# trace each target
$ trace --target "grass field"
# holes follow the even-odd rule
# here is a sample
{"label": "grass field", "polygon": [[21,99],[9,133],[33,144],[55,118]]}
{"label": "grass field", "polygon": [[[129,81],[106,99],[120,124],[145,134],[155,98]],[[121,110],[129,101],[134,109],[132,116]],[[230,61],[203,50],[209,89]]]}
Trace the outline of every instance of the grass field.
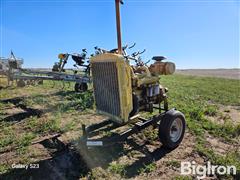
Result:
{"label": "grass field", "polygon": [[[52,177],[59,178],[63,176],[68,179],[82,178],[87,179],[116,179],[125,178],[148,179],[194,179],[194,176],[184,177],[180,175],[180,161],[193,161],[203,165],[209,160],[212,164],[223,165],[236,165],[239,174],[240,167],[240,80],[179,75],[165,76],[159,80],[170,90],[168,94],[170,107],[175,107],[185,114],[187,122],[187,131],[181,145],[176,149],[170,152],[162,148],[158,140],[157,130],[148,129],[128,139],[126,143],[109,148],[89,149],[87,153],[80,148],[79,141],[82,133],[81,124],[91,124],[102,121],[106,118],[95,113],[92,94],[91,92],[80,94],[73,92],[73,84],[62,89],[62,84],[58,82],[54,85],[50,82],[46,82],[42,85],[20,88],[12,87],[0,90],[0,173],[2,178],[9,179],[18,177],[39,177],[43,178]],[[11,164],[39,164],[40,169],[12,169]],[[216,175],[212,178],[233,179],[233,176],[222,176]],[[107,131],[102,133],[106,135],[110,135]],[[145,112],[144,116],[152,115]]]}

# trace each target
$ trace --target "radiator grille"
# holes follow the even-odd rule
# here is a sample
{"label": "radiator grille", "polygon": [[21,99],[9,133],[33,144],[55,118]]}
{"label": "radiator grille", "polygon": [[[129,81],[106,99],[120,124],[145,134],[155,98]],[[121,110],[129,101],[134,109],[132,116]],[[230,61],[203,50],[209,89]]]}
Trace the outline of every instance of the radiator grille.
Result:
{"label": "radiator grille", "polygon": [[120,116],[120,99],[119,95],[118,78],[117,73],[116,62],[94,62],[92,65],[92,71],[94,90],[95,98],[97,110],[103,111],[116,116]]}

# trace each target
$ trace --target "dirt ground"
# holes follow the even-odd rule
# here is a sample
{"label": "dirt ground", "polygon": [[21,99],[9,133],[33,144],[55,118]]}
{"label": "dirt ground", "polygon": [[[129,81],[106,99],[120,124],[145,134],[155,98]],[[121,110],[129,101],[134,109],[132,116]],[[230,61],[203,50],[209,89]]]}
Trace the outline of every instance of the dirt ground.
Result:
{"label": "dirt ground", "polygon": [[[237,166],[239,157],[234,155],[240,152],[240,141],[239,130],[235,132],[235,127],[239,125],[240,121],[240,109],[238,104],[230,103],[224,105],[221,103],[213,103],[214,92],[206,101],[208,106],[206,113],[200,108],[198,110],[196,104],[205,101],[203,97],[199,101],[200,91],[195,101],[191,101],[194,96],[189,88],[186,80],[169,82],[170,90],[176,90],[177,93],[181,94],[180,89],[174,88],[177,82],[186,83],[183,87],[188,88],[190,98],[185,94],[183,99],[175,94],[176,102],[187,100],[182,108],[185,111],[190,109],[191,111],[185,112],[188,122],[185,137],[179,147],[171,151],[163,148],[158,138],[158,129],[154,130],[150,128],[143,131],[128,138],[124,143],[116,144],[110,147],[104,148],[87,148],[81,144],[82,130],[82,124],[90,125],[104,121],[108,118],[97,114],[94,109],[84,109],[86,100],[83,95],[71,91],[54,89],[47,85],[34,87],[30,86],[23,89],[17,88],[10,88],[1,90],[2,99],[0,97],[0,126],[1,130],[0,135],[0,173],[0,179],[77,179],[154,179],[178,180],[197,179],[196,175],[185,176],[181,176],[180,171],[181,162],[190,162],[194,161],[200,165],[206,165],[207,161],[211,161],[217,159],[216,163],[222,164],[236,162]],[[95,133],[108,137],[115,134],[110,134],[109,129],[115,132],[113,126],[110,125]],[[223,127],[222,131],[232,132],[231,141],[224,136],[224,133],[216,132],[216,127]],[[215,175],[210,175],[205,179],[238,179],[240,175],[233,177],[223,177]],[[12,168],[12,164],[25,164],[29,165],[28,169],[18,168]],[[191,85],[192,89],[196,89],[195,85],[197,81],[192,81],[192,77],[190,77]],[[202,135],[197,133],[196,129],[202,130]],[[13,143],[6,143],[12,139],[13,137]],[[230,97],[231,102],[236,99],[238,99]],[[204,97],[208,94],[204,90]],[[204,127],[199,126],[203,123],[205,123]],[[122,128],[129,128],[129,126],[119,127]],[[185,78],[185,76],[179,76],[179,78]],[[222,79],[214,79],[222,82]],[[229,123],[235,126],[229,127]],[[28,136],[34,133],[34,137]],[[118,130],[124,131],[118,127]],[[176,106],[180,107],[181,103]],[[215,88],[219,90],[223,88]],[[213,160],[210,156],[214,156]],[[192,105],[193,102],[197,103]]]}
{"label": "dirt ground", "polygon": [[[129,138],[126,142],[112,147],[100,148],[83,149],[77,137],[80,137],[80,123],[77,131],[76,129],[60,134],[46,135],[33,140],[29,148],[28,158],[32,159],[32,166],[36,165],[41,168],[21,169],[14,169],[2,176],[3,179],[14,178],[26,179],[30,178],[35,179],[78,179],[80,176],[80,179],[110,179],[122,179],[122,177],[115,173],[111,176],[111,169],[109,173],[109,167],[120,164],[124,166],[124,178],[129,179],[177,179],[180,171],[180,162],[187,161],[194,161],[202,165],[206,164],[207,159],[195,150],[196,141],[196,137],[187,130],[183,141],[177,149],[170,151],[163,148],[158,140],[150,141],[145,134],[139,134]],[[239,147],[238,143],[234,144],[227,143],[221,139],[213,137],[207,133],[205,135],[210,147],[220,154],[224,154],[231,150],[235,149]],[[0,158],[2,162],[12,164],[21,162],[19,155],[17,155],[16,150],[11,149],[0,153]],[[104,121],[106,117],[97,115],[90,112],[90,114],[82,115],[78,118],[87,120],[91,123]],[[230,110],[224,113],[230,116],[233,108],[229,108]],[[207,179],[218,179],[215,175]],[[197,178],[193,176],[189,179]],[[71,139],[77,139],[74,141]]]}
{"label": "dirt ground", "polygon": [[178,69],[176,72],[176,74],[180,74],[189,75],[198,76],[215,77],[225,78],[232,79],[240,79],[240,69]]}

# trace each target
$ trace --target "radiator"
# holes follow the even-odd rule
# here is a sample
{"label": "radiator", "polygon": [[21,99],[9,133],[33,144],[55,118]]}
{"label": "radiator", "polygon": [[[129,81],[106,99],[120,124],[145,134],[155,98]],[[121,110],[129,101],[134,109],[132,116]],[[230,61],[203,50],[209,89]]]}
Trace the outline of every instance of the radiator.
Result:
{"label": "radiator", "polygon": [[94,87],[96,106],[97,110],[98,110],[111,114],[115,116],[121,116],[120,101],[119,86],[117,69],[116,62],[94,62],[91,67],[92,69],[93,87]]}

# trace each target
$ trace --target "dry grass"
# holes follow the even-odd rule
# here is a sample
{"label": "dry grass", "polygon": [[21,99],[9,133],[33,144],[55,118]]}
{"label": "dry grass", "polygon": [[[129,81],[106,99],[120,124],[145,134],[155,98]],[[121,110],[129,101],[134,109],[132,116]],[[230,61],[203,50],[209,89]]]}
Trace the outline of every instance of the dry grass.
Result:
{"label": "dry grass", "polygon": [[[239,80],[228,80],[216,78],[210,78],[176,75],[161,78],[162,84],[169,88],[169,102],[171,107],[175,107],[181,111],[186,115],[188,130],[182,143],[176,150],[169,152],[161,148],[161,144],[158,140],[157,131],[149,129],[142,132],[128,139],[126,143],[107,148],[90,149],[85,151],[79,143],[79,139],[82,133],[81,124],[91,124],[102,121],[106,118],[95,113],[94,108],[93,101],[91,93],[79,94],[73,92],[73,84],[69,87],[62,88],[62,83],[56,83],[54,87],[52,83],[46,81],[44,85],[36,86],[29,86],[22,88],[9,88],[0,90],[0,172],[4,178],[11,178],[18,177],[20,173],[24,177],[28,177],[30,172],[35,177],[39,176],[43,178],[53,177],[57,178],[63,176],[68,179],[75,177],[81,177],[87,179],[115,179],[126,178],[147,179],[152,178],[171,179],[190,179],[195,177],[184,177],[180,176],[179,165],[180,161],[189,161],[194,160],[200,164],[204,164],[206,159],[210,159],[212,163],[221,164],[235,164],[240,171],[239,154],[236,150],[240,146],[239,142],[240,126],[238,122],[231,123],[232,118],[231,111],[223,111],[224,107],[239,107]],[[19,171],[11,169],[11,163],[40,163],[40,168],[38,171],[20,170]],[[223,118],[229,115],[227,123],[218,123],[214,120]],[[218,148],[218,144],[225,144],[230,147],[226,149]],[[7,101],[2,101],[5,99],[10,99]],[[238,113],[239,109],[235,108]],[[109,135],[108,132],[104,135]],[[151,114],[144,114],[148,116]]]}

